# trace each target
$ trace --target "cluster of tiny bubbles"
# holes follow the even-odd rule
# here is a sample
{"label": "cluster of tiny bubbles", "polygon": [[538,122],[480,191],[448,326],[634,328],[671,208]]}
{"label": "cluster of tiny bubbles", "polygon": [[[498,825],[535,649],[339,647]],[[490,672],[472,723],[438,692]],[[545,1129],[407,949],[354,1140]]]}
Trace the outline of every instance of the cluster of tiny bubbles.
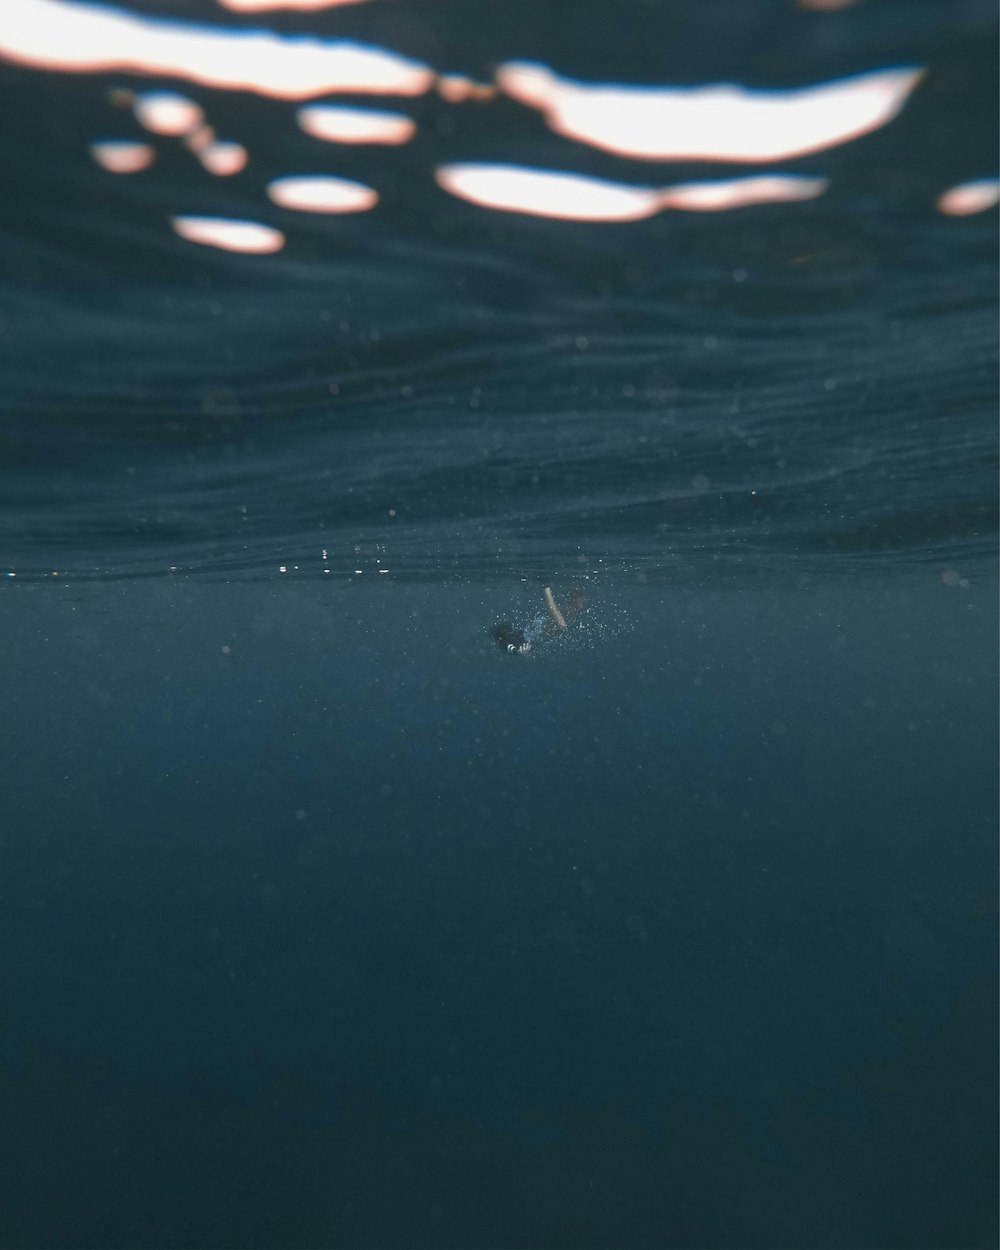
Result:
{"label": "cluster of tiny bubbles", "polygon": [[636,623],[627,606],[602,595],[599,600],[586,603],[582,611],[568,626],[566,630],[552,640],[552,646],[562,651],[573,652],[601,649],[611,642],[633,631]]}
{"label": "cluster of tiny bubbles", "polygon": [[[606,590],[607,570],[595,569],[576,574],[574,579],[563,586],[552,586],[557,603],[564,604],[573,590],[580,589],[586,598],[580,614],[570,619],[565,631],[548,636],[527,655],[526,659],[541,660],[546,654],[571,653],[595,650],[635,629],[635,623],[627,605],[614,599]],[[538,617],[546,614],[541,583],[537,600],[526,607],[524,596],[520,596],[505,615],[515,627],[523,628]],[[527,579],[522,579],[523,584],[530,584]]]}

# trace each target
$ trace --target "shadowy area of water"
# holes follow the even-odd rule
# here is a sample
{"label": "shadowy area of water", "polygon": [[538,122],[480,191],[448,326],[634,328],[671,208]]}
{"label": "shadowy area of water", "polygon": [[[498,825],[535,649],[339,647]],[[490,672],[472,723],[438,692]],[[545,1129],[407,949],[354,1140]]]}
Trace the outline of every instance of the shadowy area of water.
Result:
{"label": "shadowy area of water", "polygon": [[995,1068],[995,584],[950,585],[928,575],[891,586],[676,588],[609,580],[588,585],[588,611],[564,637],[520,660],[498,652],[486,632],[493,620],[538,608],[537,588],[323,581],[240,586],[163,579],[95,587],[6,585],[0,603],[7,653],[5,834],[4,978],[5,1244],[76,1245],[990,1245],[995,1224],[991,1075]]}

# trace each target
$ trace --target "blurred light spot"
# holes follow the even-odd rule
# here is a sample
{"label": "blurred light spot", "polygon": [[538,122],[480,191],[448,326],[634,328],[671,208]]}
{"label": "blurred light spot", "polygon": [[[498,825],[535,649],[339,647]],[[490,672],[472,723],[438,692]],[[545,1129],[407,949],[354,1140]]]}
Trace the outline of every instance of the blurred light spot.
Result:
{"label": "blurred light spot", "polygon": [[527,169],[521,167],[470,163],[443,166],[436,171],[436,180],[444,190],[480,206],[566,220],[591,221],[636,221],[650,216],[658,212],[660,193],[652,188],[640,188],[579,175]]}
{"label": "blurred light spot", "polygon": [[328,105],[314,105],[301,108],[296,115],[301,130],[317,139],[331,142],[356,143],[402,144],[410,141],[416,130],[416,125],[411,118],[401,113]]}
{"label": "blurred light spot", "polygon": [[829,184],[826,178],[789,175],[763,175],[736,179],[701,183],[681,184],[663,191],[661,198],[661,207],[694,211],[720,211],[757,204],[800,201],[816,198],[825,192]]}
{"label": "blurred light spot", "polygon": [[378,195],[375,190],[360,183],[328,176],[305,176],[301,177],[287,177],[274,180],[267,186],[267,193],[273,202],[283,207],[301,211],[323,213],[341,213],[365,211],[374,207],[378,202]]}
{"label": "blurred light spot", "polygon": [[187,146],[197,157],[206,171],[214,175],[223,177],[235,175],[247,167],[248,155],[246,149],[238,143],[230,141],[219,141],[211,127],[205,126],[190,136],[187,141]]}
{"label": "blurred light spot", "polygon": [[497,88],[491,85],[478,83],[462,74],[441,74],[438,79],[437,87],[439,95],[449,103],[460,103],[470,100],[482,100],[495,98],[497,94]]}
{"label": "blurred light spot", "polygon": [[90,145],[90,151],[95,161],[108,172],[123,174],[139,172],[151,166],[155,159],[155,152],[151,145],[129,141],[121,141],[109,140],[96,142]]}
{"label": "blurred light spot", "polygon": [[332,91],[389,92],[414,96],[432,87],[435,75],[424,65],[388,51],[351,42],[282,36],[265,30],[241,31],[146,17],[108,7],[58,0],[0,0],[0,57],[42,69],[76,72],[121,71],[179,77],[217,88],[247,90],[284,99],[305,99]]}
{"label": "blurred light spot", "polygon": [[171,222],[176,233],[188,241],[235,252],[261,254],[277,252],[283,248],[286,239],[280,231],[255,222],[196,216],[172,217]]}
{"label": "blurred light spot", "polygon": [[689,211],[722,211],[755,204],[806,200],[822,194],[828,186],[827,179],[788,175],[768,175],[700,183],[680,184],[664,189],[630,186],[573,174],[488,164],[458,164],[439,168],[436,181],[448,192],[481,206],[567,220],[596,221],[628,221],[644,219],[665,208]]}
{"label": "blurred light spot", "polygon": [[204,114],[200,106],[185,97],[175,93],[150,92],[137,95],[133,98],[132,105],[136,118],[143,127],[152,133],[165,136],[181,136],[189,134],[204,123]]}
{"label": "blurred light spot", "polygon": [[958,185],[943,193],[937,200],[938,211],[948,216],[964,216],[986,211],[1000,204],[1000,179],[981,179]]}
{"label": "blurred light spot", "polygon": [[859,0],[797,0],[799,7],[809,10],[823,12],[832,11],[849,8],[861,1]]}
{"label": "blurred light spot", "polygon": [[216,141],[199,154],[201,162],[207,171],[217,176],[231,176],[243,170],[249,158],[246,151],[239,143]]}
{"label": "blurred light spot", "polygon": [[541,64],[514,62],[501,67],[496,78],[501,89],[514,98],[542,112],[552,131],[621,155],[654,160],[678,159],[758,162],[789,158],[817,151],[854,139],[886,124],[899,113],[923,73],[913,68],[882,70],[823,85],[782,91],[755,91],[731,85],[679,88],[626,87],[613,85],[589,85],[563,79]]}

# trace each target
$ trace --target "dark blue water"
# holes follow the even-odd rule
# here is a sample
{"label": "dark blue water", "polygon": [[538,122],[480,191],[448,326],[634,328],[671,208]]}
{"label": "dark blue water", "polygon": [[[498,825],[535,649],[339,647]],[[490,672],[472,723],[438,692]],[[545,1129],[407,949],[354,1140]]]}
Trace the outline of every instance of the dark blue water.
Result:
{"label": "dark blue water", "polygon": [[[354,99],[417,119],[417,137],[400,148],[309,148],[287,102],[165,78],[252,155],[242,174],[213,180],[175,138],[149,137],[107,92],[151,87],[137,74],[44,72],[0,60],[5,191],[0,203],[0,628],[4,642],[0,1040],[1,1246],[331,1246],[987,1247],[996,1245],[997,384],[995,211],[952,218],[936,206],[949,187],[995,175],[995,15],[989,5],[863,4],[826,14],[787,4],[407,5],[374,1],[324,13],[255,15],[274,32],[355,38],[488,83],[499,63],[533,58],[581,80],[687,85],[729,81],[780,91],[897,65],[926,70],[900,117],[863,138],[766,168],[830,178],[818,200],[616,223],[572,222],[474,207],[444,193],[432,171],[448,161],[495,160],[648,186],[734,176],[733,166],[642,162],[577,145],[510,100]],[[266,184],[307,164],[378,187],[378,208],[346,217],[295,213],[268,202]],[[179,239],[168,222],[184,212],[255,220],[283,230],[275,255],[235,255]],[[550,582],[562,602],[579,586],[586,608],[562,636],[511,658],[489,636],[495,622],[530,623]],[[108,135],[154,143],[153,168],[119,177],[96,166],[87,145]],[[210,3],[145,3],[132,12],[237,30],[249,22]]]}

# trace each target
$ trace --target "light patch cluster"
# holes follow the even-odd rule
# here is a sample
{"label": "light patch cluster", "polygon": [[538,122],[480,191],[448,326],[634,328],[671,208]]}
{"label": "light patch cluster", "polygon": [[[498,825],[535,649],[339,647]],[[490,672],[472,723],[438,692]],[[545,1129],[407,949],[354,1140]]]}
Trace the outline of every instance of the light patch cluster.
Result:
{"label": "light patch cluster", "polygon": [[[414,139],[416,122],[399,109],[333,104],[321,98],[342,93],[418,98],[434,90],[450,104],[486,103],[502,95],[539,114],[553,134],[615,156],[652,162],[707,161],[762,167],[829,150],[881,129],[897,117],[923,79],[920,66],[891,67],[800,88],[761,91],[726,82],[684,87],[579,82],[537,62],[511,61],[498,67],[492,83],[477,83],[460,74],[445,73],[386,49],[348,41],[288,36],[262,29],[243,30],[155,17],[75,0],[4,0],[0,7],[0,58],[32,69],[66,73],[129,72],[302,102],[295,119],[302,132],[324,144],[401,146]],[[828,179],[763,168],[746,176],[650,186],[494,161],[441,164],[433,173],[441,190],[483,208],[567,221],[634,222],[664,211],[723,212],[748,206],[810,200],[826,192]],[[236,176],[251,157],[242,143],[218,138],[199,103],[174,91],[118,92],[113,95],[154,139],[177,139],[216,177]],[[380,200],[376,189],[317,170],[299,170],[270,182],[267,196],[280,208],[309,213],[354,213],[372,210]],[[186,241],[261,254],[284,246],[283,232],[262,223],[180,216],[173,226]],[[110,137],[92,143],[92,158],[110,173],[139,175],[155,162],[155,144]],[[940,195],[935,206],[945,216],[965,216],[997,206],[1000,184],[992,177],[954,187]],[[363,0],[219,0],[230,12],[314,11]],[[823,10],[848,0],[800,0],[802,7]]]}

